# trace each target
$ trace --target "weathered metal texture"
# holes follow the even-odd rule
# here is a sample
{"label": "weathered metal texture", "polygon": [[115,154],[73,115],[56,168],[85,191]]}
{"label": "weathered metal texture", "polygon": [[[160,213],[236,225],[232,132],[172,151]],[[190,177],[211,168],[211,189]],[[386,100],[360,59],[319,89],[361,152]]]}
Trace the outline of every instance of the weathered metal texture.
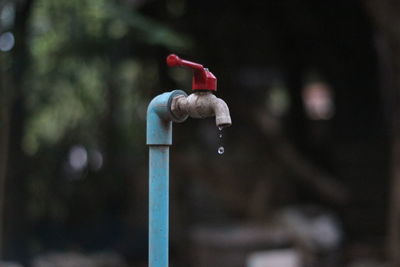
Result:
{"label": "weathered metal texture", "polygon": [[149,267],[168,267],[168,243],[169,233],[168,235],[169,227],[169,145],[158,145],[156,146],[150,146],[149,151]]}
{"label": "weathered metal texture", "polygon": [[197,92],[193,93],[186,97],[187,96],[180,95],[173,98],[171,107],[172,113],[176,116],[181,116],[188,115],[193,118],[203,118],[215,116],[216,124],[217,127],[229,127],[232,123],[228,106],[227,105],[224,100],[216,97],[213,93],[209,91],[210,92]]}

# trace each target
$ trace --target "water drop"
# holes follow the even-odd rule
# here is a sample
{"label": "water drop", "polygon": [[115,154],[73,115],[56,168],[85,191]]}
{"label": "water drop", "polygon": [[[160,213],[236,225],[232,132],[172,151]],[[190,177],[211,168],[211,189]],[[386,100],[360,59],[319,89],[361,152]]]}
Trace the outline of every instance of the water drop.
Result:
{"label": "water drop", "polygon": [[222,146],[221,145],[218,149],[218,154],[222,155],[223,153],[224,155],[224,147]]}
{"label": "water drop", "polygon": [[219,138],[222,138],[223,136],[221,132],[219,135]]}

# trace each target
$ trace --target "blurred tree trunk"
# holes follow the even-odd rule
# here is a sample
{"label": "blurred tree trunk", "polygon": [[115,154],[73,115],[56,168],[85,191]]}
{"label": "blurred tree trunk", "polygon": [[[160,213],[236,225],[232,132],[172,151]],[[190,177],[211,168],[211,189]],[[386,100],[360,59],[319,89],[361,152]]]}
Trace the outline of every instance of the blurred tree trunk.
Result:
{"label": "blurred tree trunk", "polygon": [[388,251],[391,262],[391,266],[400,266],[400,173],[400,79],[400,33],[397,26],[400,25],[400,2],[396,0],[366,0],[367,8],[374,21],[378,33],[376,37],[379,59],[380,57],[382,85],[382,97],[385,103],[387,117],[391,132],[392,163],[391,170],[391,192],[389,208],[388,243]]}
{"label": "blurred tree trunk", "polygon": [[9,106],[7,117],[9,127],[8,150],[8,156],[5,185],[3,189],[5,193],[4,200],[3,227],[3,257],[7,259],[23,261],[27,259],[27,234],[26,215],[27,195],[26,187],[28,170],[26,157],[22,149],[22,142],[27,114],[26,107],[26,97],[24,88],[26,71],[29,65],[30,59],[28,45],[29,20],[32,8],[33,0],[15,1],[16,9],[14,26],[12,30],[15,37],[15,45],[10,53],[11,61],[11,69],[3,73],[8,73],[9,77],[9,83],[6,89],[10,97]]}
{"label": "blurred tree trunk", "polygon": [[7,86],[5,74],[4,64],[4,57],[0,57],[0,259],[2,258],[3,240],[4,205],[5,185],[7,169],[8,150],[9,128],[9,94],[7,90]]}

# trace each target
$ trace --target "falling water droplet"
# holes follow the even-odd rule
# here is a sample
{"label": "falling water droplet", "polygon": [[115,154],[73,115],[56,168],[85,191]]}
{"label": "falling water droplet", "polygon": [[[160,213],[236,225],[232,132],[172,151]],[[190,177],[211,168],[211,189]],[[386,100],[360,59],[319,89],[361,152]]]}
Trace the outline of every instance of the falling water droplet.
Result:
{"label": "falling water droplet", "polygon": [[223,153],[224,155],[224,147],[222,146],[221,145],[218,149],[218,154],[222,155]]}

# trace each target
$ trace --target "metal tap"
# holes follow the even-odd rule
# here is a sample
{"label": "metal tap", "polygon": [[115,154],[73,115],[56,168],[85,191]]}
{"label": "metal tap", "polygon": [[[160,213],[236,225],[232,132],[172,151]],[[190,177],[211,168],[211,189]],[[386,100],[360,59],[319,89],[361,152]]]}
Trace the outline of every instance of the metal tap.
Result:
{"label": "metal tap", "polygon": [[167,57],[167,62],[169,66],[183,66],[191,68],[194,72],[192,84],[192,90],[195,92],[188,96],[178,95],[172,99],[171,106],[171,113],[178,118],[183,121],[189,116],[193,118],[203,118],[215,116],[216,122],[216,126],[220,128],[228,127],[232,124],[229,109],[225,101],[215,96],[212,92],[215,92],[217,87],[217,78],[206,68],[205,68],[200,64],[181,59],[177,55],[172,54]]}

